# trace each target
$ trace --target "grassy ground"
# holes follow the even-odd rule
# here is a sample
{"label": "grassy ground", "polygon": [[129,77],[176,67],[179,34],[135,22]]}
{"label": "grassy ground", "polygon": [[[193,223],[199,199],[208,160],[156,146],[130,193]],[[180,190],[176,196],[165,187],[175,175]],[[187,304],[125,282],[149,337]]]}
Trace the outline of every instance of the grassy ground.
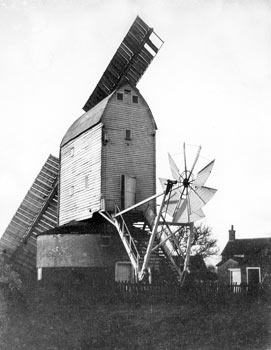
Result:
{"label": "grassy ground", "polygon": [[214,301],[198,301],[192,297],[189,301],[183,300],[177,303],[154,303],[148,302],[135,304],[129,303],[96,301],[87,291],[73,290],[66,291],[50,288],[34,289],[22,296],[13,297],[2,291],[0,303],[1,325],[1,350],[52,350],[123,349],[164,349],[197,349],[201,350],[222,349],[244,349],[248,350],[271,349],[271,327],[270,322],[271,302],[266,299],[249,299],[242,301],[231,301],[218,304]]}

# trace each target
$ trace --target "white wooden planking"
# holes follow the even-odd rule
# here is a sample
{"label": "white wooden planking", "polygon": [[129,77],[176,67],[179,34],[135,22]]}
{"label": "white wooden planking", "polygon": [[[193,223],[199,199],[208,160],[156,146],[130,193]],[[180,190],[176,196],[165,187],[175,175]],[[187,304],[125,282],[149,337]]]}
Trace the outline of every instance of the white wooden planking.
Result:
{"label": "white wooden planking", "polygon": [[[72,140],[61,148],[60,183],[59,214],[59,226],[74,220],[80,221],[91,217],[94,212],[100,210],[101,198],[101,159],[102,137],[102,124],[100,123],[88,130],[75,139]],[[86,176],[89,178],[86,184]]]}
{"label": "white wooden planking", "polygon": [[[136,178],[136,201],[139,202],[153,195],[156,191],[156,161],[155,136],[156,126],[150,109],[138,90],[126,85],[116,91],[121,92],[125,95],[123,101],[117,100],[115,95],[110,99],[102,117],[102,121],[104,125],[104,130],[107,136],[108,142],[103,148],[102,153],[102,192],[106,201],[120,205],[121,203],[121,182],[120,184],[121,175],[128,175]],[[125,140],[126,130],[131,130],[131,140]],[[132,103],[132,95],[138,96],[138,103]],[[127,89],[131,91],[128,96],[123,93]],[[155,210],[154,201],[153,204],[153,210]]]}

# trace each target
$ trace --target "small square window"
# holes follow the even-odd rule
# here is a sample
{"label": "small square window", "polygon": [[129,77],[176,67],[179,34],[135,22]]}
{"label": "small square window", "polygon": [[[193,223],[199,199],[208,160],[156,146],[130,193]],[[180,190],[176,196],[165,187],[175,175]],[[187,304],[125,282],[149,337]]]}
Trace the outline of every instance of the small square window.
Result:
{"label": "small square window", "polygon": [[74,186],[71,186],[69,189],[69,195],[72,196],[73,196],[74,192]]}
{"label": "small square window", "polygon": [[132,98],[132,102],[134,103],[138,103],[138,96],[133,95]]}
{"label": "small square window", "polygon": [[122,101],[123,99],[123,94],[121,93],[117,93],[117,100],[118,100]]}
{"label": "small square window", "polygon": [[104,128],[103,126],[102,131],[102,141],[103,145],[106,145],[108,141],[108,137],[107,133]]}
{"label": "small square window", "polygon": [[125,135],[125,140],[131,140],[131,130],[127,129]]}
{"label": "small square window", "polygon": [[101,246],[104,247],[109,247],[110,245],[110,236],[108,235],[101,235]]}
{"label": "small square window", "polygon": [[126,95],[130,95],[131,94],[131,90],[125,89],[124,90],[124,94]]}
{"label": "small square window", "polygon": [[87,174],[85,177],[85,189],[88,189],[89,185],[89,177]]}

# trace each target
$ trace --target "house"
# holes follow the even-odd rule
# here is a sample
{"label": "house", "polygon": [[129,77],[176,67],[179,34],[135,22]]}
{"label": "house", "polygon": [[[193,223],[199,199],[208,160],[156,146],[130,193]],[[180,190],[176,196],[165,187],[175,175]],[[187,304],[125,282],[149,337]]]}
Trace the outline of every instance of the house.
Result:
{"label": "house", "polygon": [[217,264],[218,278],[219,283],[224,284],[246,284],[250,286],[256,286],[262,283],[269,284],[271,276],[271,238],[258,238],[236,239],[236,232],[232,224],[230,231],[229,232],[229,239],[225,247],[222,252],[222,260]]}

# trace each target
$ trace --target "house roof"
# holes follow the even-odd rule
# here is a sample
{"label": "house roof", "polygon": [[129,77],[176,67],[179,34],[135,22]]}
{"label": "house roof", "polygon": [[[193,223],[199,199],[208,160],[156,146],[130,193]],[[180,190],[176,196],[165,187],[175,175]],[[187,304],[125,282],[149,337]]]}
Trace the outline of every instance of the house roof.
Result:
{"label": "house roof", "polygon": [[236,239],[228,242],[225,247],[222,253],[222,256],[225,256],[230,257],[236,255],[243,255],[241,254],[249,255],[253,255],[270,246],[271,244],[271,238],[250,238],[246,239]]}
{"label": "house roof", "polygon": [[256,238],[238,239],[232,240],[228,242],[222,252],[222,260],[216,265],[218,266],[222,265],[226,261],[231,258],[239,263],[252,256],[256,256],[257,254],[262,252],[263,250],[271,247],[271,238]]}
{"label": "house roof", "polygon": [[207,269],[206,265],[202,256],[198,254],[194,255],[191,255],[190,258],[190,267],[195,269],[198,270],[207,270]]}
{"label": "house roof", "polygon": [[4,253],[11,260],[15,267],[24,270],[30,270],[36,268],[36,235],[57,225],[57,188],[59,163],[58,158],[50,155],[23,200],[13,217],[7,228],[0,239],[0,254]]}
{"label": "house roof", "polygon": [[239,264],[244,262],[244,258],[240,257],[234,257],[230,258],[228,257],[224,257],[226,258],[222,258],[222,260],[217,263],[216,266],[220,266],[224,264],[227,261],[237,262]]}
{"label": "house roof", "polygon": [[135,86],[143,75],[153,59],[156,55],[163,43],[163,42],[145,22],[141,18],[137,16],[129,30],[113,57],[94,90],[87,101],[83,109],[87,111],[94,107],[98,103],[113,92],[120,83],[127,82]]}

